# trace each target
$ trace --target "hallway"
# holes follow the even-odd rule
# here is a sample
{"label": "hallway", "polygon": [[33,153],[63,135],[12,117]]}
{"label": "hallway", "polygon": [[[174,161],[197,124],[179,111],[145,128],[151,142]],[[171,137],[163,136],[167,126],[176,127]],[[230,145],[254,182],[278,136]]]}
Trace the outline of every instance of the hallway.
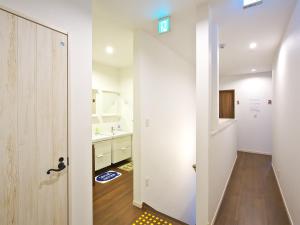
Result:
{"label": "hallway", "polygon": [[238,152],[238,158],[224,197],[223,201],[214,225],[290,225],[289,219],[285,209],[271,164],[271,156],[253,154]]}

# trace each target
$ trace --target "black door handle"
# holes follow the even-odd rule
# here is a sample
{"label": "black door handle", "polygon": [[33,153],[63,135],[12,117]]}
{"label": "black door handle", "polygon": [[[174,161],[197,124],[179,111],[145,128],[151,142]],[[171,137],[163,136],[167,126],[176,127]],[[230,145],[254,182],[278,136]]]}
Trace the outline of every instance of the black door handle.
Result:
{"label": "black door handle", "polygon": [[63,157],[59,158],[59,160],[58,169],[49,169],[47,172],[48,176],[51,172],[59,172],[65,169],[66,167],[64,162],[64,158]]}

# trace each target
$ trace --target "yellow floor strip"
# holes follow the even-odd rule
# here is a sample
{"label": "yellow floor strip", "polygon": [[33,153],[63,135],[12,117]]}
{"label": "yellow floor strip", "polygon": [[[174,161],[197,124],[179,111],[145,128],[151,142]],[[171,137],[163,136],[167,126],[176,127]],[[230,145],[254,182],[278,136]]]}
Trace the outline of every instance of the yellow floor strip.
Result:
{"label": "yellow floor strip", "polygon": [[132,225],[172,225],[172,223],[170,223],[152,214],[148,212],[144,212],[139,218],[132,223]]}

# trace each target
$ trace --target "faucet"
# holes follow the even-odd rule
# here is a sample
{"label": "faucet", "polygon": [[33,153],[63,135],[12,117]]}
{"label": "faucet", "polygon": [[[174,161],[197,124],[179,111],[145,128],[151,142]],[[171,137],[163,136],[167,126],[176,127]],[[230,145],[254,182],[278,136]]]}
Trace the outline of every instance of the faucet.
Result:
{"label": "faucet", "polygon": [[111,132],[114,136],[115,127],[113,125],[111,128]]}
{"label": "faucet", "polygon": [[120,131],[121,129],[121,125],[118,124],[117,126],[112,126],[111,128],[111,132],[114,136],[116,131]]}

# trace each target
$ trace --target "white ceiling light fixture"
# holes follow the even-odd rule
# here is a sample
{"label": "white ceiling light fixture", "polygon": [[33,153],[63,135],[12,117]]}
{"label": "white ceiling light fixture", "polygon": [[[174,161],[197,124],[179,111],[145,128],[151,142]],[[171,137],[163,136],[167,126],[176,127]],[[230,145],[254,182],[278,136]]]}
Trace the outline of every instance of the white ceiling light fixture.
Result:
{"label": "white ceiling light fixture", "polygon": [[111,46],[107,46],[105,50],[107,54],[111,55],[114,54],[114,48]]}
{"label": "white ceiling light fixture", "polygon": [[251,44],[250,42],[249,48],[252,49],[252,50],[257,48],[257,43],[256,42],[252,42]]}
{"label": "white ceiling light fixture", "polygon": [[253,68],[251,71],[252,73],[253,71],[253,73],[257,71],[257,70]]}
{"label": "white ceiling light fixture", "polygon": [[244,9],[247,8],[254,6],[259,5],[263,3],[263,0],[244,0]]}

